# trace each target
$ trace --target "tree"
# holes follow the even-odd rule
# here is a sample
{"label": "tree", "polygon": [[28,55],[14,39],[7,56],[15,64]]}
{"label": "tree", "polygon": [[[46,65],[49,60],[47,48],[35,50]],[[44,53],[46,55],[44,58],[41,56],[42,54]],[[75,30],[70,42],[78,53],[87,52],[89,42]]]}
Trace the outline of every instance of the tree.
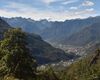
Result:
{"label": "tree", "polygon": [[27,41],[26,37],[27,39],[26,33],[25,33],[20,29],[14,28],[16,29],[9,29],[4,35],[4,40],[1,41],[0,46],[0,59],[1,59],[0,61],[2,65],[0,67],[3,67],[3,70],[5,70],[6,74],[12,74],[16,77],[21,78],[23,78],[27,76],[33,76],[35,72],[36,67],[34,67],[35,63],[35,61],[31,54],[29,49],[28,46]]}

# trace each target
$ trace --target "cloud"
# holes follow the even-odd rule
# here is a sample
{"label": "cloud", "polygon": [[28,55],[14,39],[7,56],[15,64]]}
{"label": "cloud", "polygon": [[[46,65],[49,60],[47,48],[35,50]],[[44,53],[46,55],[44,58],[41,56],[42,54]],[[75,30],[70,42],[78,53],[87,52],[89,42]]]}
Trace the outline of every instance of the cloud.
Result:
{"label": "cloud", "polygon": [[65,5],[72,3],[79,1],[77,0],[67,0],[61,3]]}
{"label": "cloud", "polygon": [[53,2],[56,2],[58,0],[43,0],[41,1],[48,5],[49,4]]}
{"label": "cloud", "polygon": [[14,2],[8,2],[8,4],[4,6],[4,8],[9,10],[10,9],[14,11],[15,9],[15,11],[19,10],[20,11],[25,10],[26,11],[32,9],[30,10],[35,9],[37,9],[32,7],[32,6],[26,4]]}
{"label": "cloud", "polygon": [[71,10],[77,10],[79,8],[77,7],[70,7]]}
{"label": "cloud", "polygon": [[85,10],[89,11],[94,12],[94,9],[92,8],[88,9]]}
{"label": "cloud", "polygon": [[89,9],[81,10],[77,12],[74,13],[77,15],[83,15],[94,14],[95,12],[93,8],[91,8]]}
{"label": "cloud", "polygon": [[51,3],[57,3],[57,2],[62,4],[65,5],[79,1],[80,0],[43,0],[41,1],[48,5]]}
{"label": "cloud", "polygon": [[[11,3],[7,3],[9,4],[5,5],[3,9],[1,7],[0,10],[0,16],[11,17],[17,17],[21,16],[27,18],[31,18],[35,20],[46,19],[51,19],[53,21],[57,21],[55,20],[59,21],[63,21],[67,19],[83,18],[90,16],[95,14],[95,12],[93,8],[91,8],[83,10],[77,10],[79,9],[75,10],[68,11],[64,9],[64,11],[58,11],[58,12],[50,10],[45,10],[47,11],[43,10],[39,10],[36,8],[34,8],[34,7],[27,4],[19,3],[10,2]],[[76,9],[76,7],[71,7],[71,9]]]}
{"label": "cloud", "polygon": [[86,1],[82,3],[82,6],[93,6],[95,4],[91,1]]}
{"label": "cloud", "polygon": [[11,17],[17,17],[21,16],[27,18],[31,18],[36,20],[45,19],[51,19],[53,21],[63,21],[67,19],[83,18],[87,17],[96,13],[94,11],[91,7],[91,9],[89,9],[78,11],[73,11],[69,12],[71,11],[67,12],[68,11],[60,12],[53,12],[49,11],[45,12],[41,12],[33,10],[30,10],[33,12],[21,11],[23,12],[18,11],[20,12],[17,11],[17,12],[2,10],[0,10],[0,16]]}

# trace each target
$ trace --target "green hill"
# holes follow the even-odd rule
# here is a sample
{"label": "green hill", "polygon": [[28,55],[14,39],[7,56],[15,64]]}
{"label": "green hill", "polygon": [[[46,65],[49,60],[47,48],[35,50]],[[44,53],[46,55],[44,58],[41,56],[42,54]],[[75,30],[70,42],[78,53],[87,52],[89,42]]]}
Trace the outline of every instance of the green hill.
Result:
{"label": "green hill", "polygon": [[78,61],[77,61],[71,65],[65,70],[67,71],[64,71],[62,75],[64,76],[60,77],[63,79],[61,80],[100,80],[100,50],[97,50],[94,54],[90,56],[90,55]]}

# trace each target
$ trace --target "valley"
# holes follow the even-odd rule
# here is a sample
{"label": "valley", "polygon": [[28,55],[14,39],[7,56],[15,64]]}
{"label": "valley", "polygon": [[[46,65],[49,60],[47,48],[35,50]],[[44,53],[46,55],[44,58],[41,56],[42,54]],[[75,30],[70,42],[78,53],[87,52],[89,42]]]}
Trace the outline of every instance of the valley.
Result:
{"label": "valley", "polygon": [[[51,45],[48,45],[48,47],[52,45],[52,46],[56,48],[58,48],[64,50],[67,54],[68,55],[70,56],[70,59],[74,59],[73,60],[79,57],[81,57],[86,56],[88,51],[87,51],[93,44],[94,46],[96,42],[100,43],[98,41],[100,36],[96,34],[99,34],[99,27],[100,17],[98,16],[96,17],[92,17],[84,19],[77,19],[71,20],[67,20],[63,22],[51,21],[47,21],[46,19],[44,20],[36,21],[28,18],[28,19],[20,17],[10,18],[6,18],[2,17],[3,20],[7,21],[8,24],[13,27],[13,26],[15,27],[19,26],[20,27],[25,31],[31,34],[31,36],[29,41],[32,42],[30,41],[32,38],[31,37],[36,34],[40,34],[39,35],[42,36],[42,39]],[[37,53],[36,56],[39,62],[39,56],[41,61],[42,59],[43,61],[43,58],[39,51],[44,47],[41,46],[41,47],[36,44],[36,46],[42,48],[39,50],[36,50],[36,52],[38,51],[39,53],[39,54],[37,57]],[[41,63],[45,63],[45,62],[46,57],[43,62]],[[62,59],[61,59],[57,62],[60,63],[59,61],[62,61]],[[40,37],[37,37],[37,39],[41,39]],[[49,61],[50,60],[47,60],[47,64]],[[34,34],[32,36],[32,33],[36,33]],[[40,41],[38,42],[41,44]],[[33,50],[34,48],[34,47],[32,48]],[[63,58],[64,61],[65,59]],[[37,35],[35,35],[37,36],[39,36]],[[31,45],[29,46],[31,47]],[[26,24],[23,24],[24,23]],[[28,26],[30,27],[27,27]],[[33,31],[30,31],[31,30]],[[65,34],[67,35],[64,35]],[[93,40],[94,39],[96,40]],[[47,57],[47,54],[46,55]],[[70,60],[69,61],[70,63]]]}
{"label": "valley", "polygon": [[0,0],[0,80],[100,80],[100,0]]}
{"label": "valley", "polygon": [[[25,32],[26,37],[25,41],[26,40],[28,44],[27,47],[28,47],[30,52],[32,56],[36,61],[37,66],[36,70],[39,72],[45,72],[51,70],[55,72],[53,74],[57,73],[57,74],[62,71],[63,71],[76,63],[77,63],[82,60],[83,60],[89,56],[93,55],[93,52],[94,54],[96,50],[100,48],[100,34],[99,36],[100,30],[100,18],[99,16],[97,17],[90,18],[79,20],[71,20],[63,22],[50,22],[46,20],[36,21],[30,19],[20,18],[22,17],[12,18],[7,18],[1,17],[0,22],[0,35],[1,35],[0,39],[3,40],[4,38],[3,34],[8,30],[12,29],[9,33],[15,29],[15,33],[17,30],[17,28],[19,29],[18,31],[22,30],[21,29]],[[81,25],[80,24],[74,25],[73,24],[79,23],[80,21]],[[33,29],[36,27],[40,28],[42,29]],[[53,33],[53,29],[51,29],[55,27],[54,32],[56,33]],[[31,26],[27,28],[27,25]],[[18,27],[13,27],[14,26],[20,26]],[[87,25],[86,23],[83,23],[87,21]],[[71,32],[67,32],[67,30],[69,31]],[[78,27],[81,26],[80,28]],[[31,29],[32,31],[29,30]],[[46,32],[47,29],[47,34]],[[68,35],[63,35],[66,34]],[[43,29],[42,27],[43,25]],[[12,35],[11,33],[10,35]],[[23,24],[24,23],[26,24]],[[67,73],[66,74],[67,76]]]}

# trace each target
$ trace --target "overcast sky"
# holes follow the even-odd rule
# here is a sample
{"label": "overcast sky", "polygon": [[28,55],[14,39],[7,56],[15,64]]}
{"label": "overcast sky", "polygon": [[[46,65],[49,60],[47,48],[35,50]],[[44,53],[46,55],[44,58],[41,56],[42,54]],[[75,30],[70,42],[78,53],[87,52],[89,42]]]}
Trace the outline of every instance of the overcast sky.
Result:
{"label": "overcast sky", "polygon": [[96,16],[100,15],[100,0],[0,0],[0,16],[9,17],[16,17],[23,16],[21,17],[31,18],[35,20],[44,19],[54,20],[61,21],[68,19],[83,18],[85,18],[91,16]]}

